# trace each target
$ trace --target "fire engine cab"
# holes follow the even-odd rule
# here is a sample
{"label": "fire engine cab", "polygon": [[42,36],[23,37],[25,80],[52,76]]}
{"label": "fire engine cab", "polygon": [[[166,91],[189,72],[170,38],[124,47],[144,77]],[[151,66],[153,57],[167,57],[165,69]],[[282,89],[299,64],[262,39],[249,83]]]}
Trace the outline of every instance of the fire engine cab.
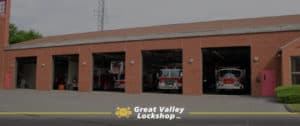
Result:
{"label": "fire engine cab", "polygon": [[175,69],[161,69],[160,72],[159,80],[158,89],[165,90],[178,90],[182,88],[182,69],[178,69],[174,68]]}
{"label": "fire engine cab", "polygon": [[124,63],[121,61],[114,61],[112,62],[111,63],[110,73],[113,77],[114,81],[114,88],[117,89],[124,89],[125,87],[125,80],[124,67]]}
{"label": "fire engine cab", "polygon": [[225,67],[217,69],[215,73],[216,77],[216,89],[218,90],[222,90],[222,89],[226,90],[230,90],[235,89],[235,90],[240,89],[244,89],[244,82],[246,71],[244,69],[240,69],[236,67],[228,67],[226,68]]}

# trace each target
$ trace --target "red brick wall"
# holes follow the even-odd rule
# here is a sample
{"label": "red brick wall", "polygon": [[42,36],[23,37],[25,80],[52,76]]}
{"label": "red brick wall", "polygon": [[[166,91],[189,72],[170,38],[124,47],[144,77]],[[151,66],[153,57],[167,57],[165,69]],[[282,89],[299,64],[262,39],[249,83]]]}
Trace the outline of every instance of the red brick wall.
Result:
{"label": "red brick wall", "polygon": [[126,51],[125,62],[125,83],[125,91],[128,93],[133,94],[137,94],[142,92],[142,62],[141,57],[142,59],[141,50],[141,43],[133,42],[131,43],[129,43],[125,44]]}
{"label": "red brick wall", "polygon": [[84,49],[80,49],[79,61],[78,65],[79,69],[79,91],[92,91],[93,68],[93,58],[91,52],[92,51],[88,48],[82,48]]}
{"label": "red brick wall", "polygon": [[6,14],[4,15],[0,15],[0,88],[4,87],[3,86],[4,80],[4,59],[5,61],[4,57],[3,52],[3,47],[8,46],[8,39],[9,25],[10,9],[11,0],[6,0]]}
{"label": "red brick wall", "polygon": [[37,50],[35,51],[37,55],[37,61],[36,68],[37,66],[36,73],[37,77],[36,82],[36,86],[37,90],[48,91],[52,89],[53,79],[53,70],[52,68],[53,64],[52,57],[50,49],[43,49],[43,51],[39,51]]}
{"label": "red brick wall", "polygon": [[[3,51],[3,47],[8,46],[8,31],[11,0],[7,0],[7,8],[5,16],[0,16],[0,88],[4,88],[5,76],[9,74],[13,75],[13,82],[14,84],[16,66],[15,62],[17,57],[37,56],[37,78],[36,82],[38,90],[52,90],[52,84],[53,65],[52,56],[55,55],[79,54],[79,91],[92,91],[92,68],[93,66],[92,53],[108,52],[126,52],[126,83],[125,92],[130,93],[137,94],[142,92],[142,50],[182,49],[183,69],[184,74],[183,81],[183,94],[190,95],[202,95],[202,61],[201,48],[218,47],[226,47],[247,46],[251,47],[251,74],[252,90],[251,94],[254,96],[260,96],[261,90],[261,84],[256,80],[260,72],[265,69],[271,69],[275,71],[277,85],[286,84],[291,84],[290,56],[300,55],[299,46],[300,41],[283,50],[281,55],[279,55],[279,48],[287,43],[300,36],[300,32],[285,32],[267,33],[240,35],[217,36],[173,39],[155,40],[151,40],[140,42],[124,42],[86,45],[76,46],[58,47],[20,50],[10,51]],[[256,62],[253,61],[254,57],[258,57],[260,61]],[[190,59],[194,59],[192,63],[189,62]]]}
{"label": "red brick wall", "polygon": [[297,40],[295,41],[287,46],[288,47],[283,48],[282,52],[281,56],[282,54],[282,59],[281,63],[282,67],[282,84],[284,85],[288,85],[292,84],[291,67],[291,56],[300,56],[300,40]]}
{"label": "red brick wall", "polygon": [[6,0],[6,14],[4,15],[0,15],[0,46],[1,48],[7,46],[8,46],[8,36],[9,26],[10,10],[10,4],[11,4],[10,0]]}
{"label": "red brick wall", "polygon": [[[278,85],[282,83],[281,76],[280,57],[278,57],[278,49],[290,41],[300,36],[300,32],[279,32],[277,33],[270,33],[256,34],[240,35],[220,36],[202,37],[175,39],[157,40],[138,42],[127,42],[99,44],[75,46],[34,49],[7,51],[5,52],[6,58],[6,68],[5,72],[11,72],[15,75],[15,71],[13,65],[15,61],[15,57],[34,56],[38,55],[37,74],[37,85],[38,90],[52,90],[52,55],[73,54],[79,54],[80,59],[79,62],[79,91],[92,91],[92,53],[107,52],[126,52],[126,84],[125,91],[128,93],[138,94],[142,92],[142,57],[141,52],[144,50],[178,49],[183,49],[183,66],[184,70],[183,87],[183,94],[190,95],[202,95],[202,61],[201,48],[216,47],[251,46],[251,62],[252,70],[251,68],[252,94],[254,96],[260,96],[260,84],[256,80],[262,70],[267,69],[271,69],[275,70],[277,76],[276,81]],[[253,59],[255,56],[259,57],[259,62],[255,63],[254,64]],[[189,63],[190,58],[194,59],[193,63]],[[283,78],[284,82],[289,79]],[[130,63],[131,59],[134,63]],[[45,64],[44,68],[41,64]],[[283,71],[287,71],[285,67]]]}
{"label": "red brick wall", "polygon": [[202,64],[201,45],[201,40],[198,38],[194,38],[190,39],[182,39],[183,51],[183,75],[184,73],[183,80],[183,94],[190,95],[198,95],[202,94],[203,89],[202,88],[202,70],[201,72]]}

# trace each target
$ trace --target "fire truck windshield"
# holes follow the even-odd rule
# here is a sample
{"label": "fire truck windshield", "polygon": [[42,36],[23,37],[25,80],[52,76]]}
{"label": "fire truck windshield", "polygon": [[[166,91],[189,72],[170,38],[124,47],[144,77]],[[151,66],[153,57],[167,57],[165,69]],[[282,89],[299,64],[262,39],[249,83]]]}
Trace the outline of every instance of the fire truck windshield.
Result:
{"label": "fire truck windshield", "polygon": [[222,77],[230,77],[228,76],[232,77],[232,76],[236,77],[240,77],[241,75],[241,71],[239,70],[222,70],[219,72],[219,76]]}
{"label": "fire truck windshield", "polygon": [[181,70],[179,69],[162,69],[161,72],[161,77],[180,77],[181,75]]}

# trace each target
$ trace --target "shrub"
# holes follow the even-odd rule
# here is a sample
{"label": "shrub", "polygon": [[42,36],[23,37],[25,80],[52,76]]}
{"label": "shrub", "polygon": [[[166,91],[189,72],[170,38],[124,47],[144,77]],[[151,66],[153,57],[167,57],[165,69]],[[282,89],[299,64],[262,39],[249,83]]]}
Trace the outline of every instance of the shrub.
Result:
{"label": "shrub", "polygon": [[280,102],[287,103],[300,103],[300,85],[292,85],[290,86],[282,86],[278,87],[275,89],[277,97]]}

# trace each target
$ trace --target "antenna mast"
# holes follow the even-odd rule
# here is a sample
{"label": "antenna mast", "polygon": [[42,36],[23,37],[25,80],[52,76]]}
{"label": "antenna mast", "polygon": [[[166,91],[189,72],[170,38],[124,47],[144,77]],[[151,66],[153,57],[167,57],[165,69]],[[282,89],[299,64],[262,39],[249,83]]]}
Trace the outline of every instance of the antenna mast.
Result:
{"label": "antenna mast", "polygon": [[104,23],[105,19],[104,21],[105,15],[105,0],[98,0],[98,5],[96,13],[97,19],[97,30],[102,31],[104,30]]}

